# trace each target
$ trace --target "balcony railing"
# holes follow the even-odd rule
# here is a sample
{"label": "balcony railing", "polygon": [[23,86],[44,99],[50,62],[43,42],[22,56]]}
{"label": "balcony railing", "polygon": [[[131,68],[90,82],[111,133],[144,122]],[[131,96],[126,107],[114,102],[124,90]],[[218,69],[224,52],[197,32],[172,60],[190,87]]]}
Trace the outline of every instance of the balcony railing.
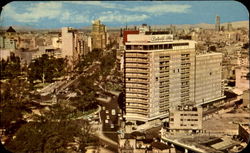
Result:
{"label": "balcony railing", "polygon": [[140,84],[130,83],[126,83],[126,87],[137,88],[148,89],[149,85],[145,84]]}
{"label": "balcony railing", "polygon": [[131,94],[127,93],[126,96],[126,98],[143,98],[147,99],[150,97],[148,95],[138,94]]}
{"label": "balcony railing", "polygon": [[129,57],[148,57],[150,55],[146,54],[142,54],[132,53],[126,53],[126,55],[124,56]]}
{"label": "balcony railing", "polygon": [[126,102],[127,104],[127,102],[131,103],[135,103],[148,104],[149,100],[137,99],[128,99],[127,97]]}
{"label": "balcony railing", "polygon": [[133,69],[127,68],[126,67],[125,72],[129,72],[140,73],[149,73],[149,69]]}
{"label": "balcony railing", "polygon": [[129,79],[131,80],[126,80],[126,83],[144,83],[148,84],[149,82],[149,80],[141,79]]}
{"label": "balcony railing", "polygon": [[129,93],[139,93],[148,94],[148,90],[144,90],[132,89],[128,90],[130,89],[126,89],[126,92]]}
{"label": "balcony railing", "polygon": [[126,58],[125,61],[127,62],[131,62],[138,63],[136,62],[141,63],[147,63],[150,61],[148,59],[144,59],[132,58]]}
{"label": "balcony railing", "polygon": [[160,62],[165,61],[169,61],[170,59],[170,57],[166,57],[162,58],[159,58],[159,60]]}
{"label": "balcony railing", "polygon": [[137,67],[142,68],[149,68],[150,65],[148,64],[137,64],[131,63],[127,63],[126,62],[125,67],[132,67],[139,68]]}
{"label": "balcony railing", "polygon": [[150,76],[148,74],[142,75],[144,74],[138,74],[126,73],[126,77],[135,78],[147,78]]}

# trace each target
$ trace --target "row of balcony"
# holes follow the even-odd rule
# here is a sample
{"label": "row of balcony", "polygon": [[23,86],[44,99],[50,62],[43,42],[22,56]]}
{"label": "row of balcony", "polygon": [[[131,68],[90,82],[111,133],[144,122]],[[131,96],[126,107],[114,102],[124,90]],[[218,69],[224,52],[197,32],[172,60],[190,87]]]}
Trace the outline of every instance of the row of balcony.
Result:
{"label": "row of balcony", "polygon": [[168,87],[166,88],[160,88],[159,91],[160,93],[165,92],[169,92],[169,88]]}
{"label": "row of balcony", "polygon": [[169,74],[169,71],[164,72],[166,73],[160,73],[159,76],[162,77],[163,77],[167,76],[168,78]]}
{"label": "row of balcony", "polygon": [[137,93],[148,94],[148,90],[132,89],[126,89],[126,92],[129,93]]}
{"label": "row of balcony", "polygon": [[126,80],[126,83],[143,83],[148,84],[149,82],[149,80],[145,79],[129,79],[131,80]]}
{"label": "row of balcony", "polygon": [[161,83],[163,81],[168,81],[169,79],[169,77],[163,77],[159,79]]}
{"label": "row of balcony", "polygon": [[169,75],[169,69],[161,69],[159,70],[160,74],[160,75],[164,75],[165,74]]}
{"label": "row of balcony", "polygon": [[126,98],[126,104],[127,102],[132,103],[137,103],[144,104],[148,104],[149,100],[138,99],[134,98],[135,99],[130,99]]}
{"label": "row of balcony", "polygon": [[130,67],[141,68],[148,68],[151,66],[148,64],[142,64],[130,63],[126,63],[125,66],[126,68]]}
{"label": "row of balcony", "polygon": [[183,80],[189,80],[190,79],[189,76],[181,76],[181,80],[185,81]]}
{"label": "row of balcony", "polygon": [[159,103],[160,102],[161,103],[165,103],[167,101],[168,103],[169,99],[170,98],[166,98],[164,99],[160,99]]}
{"label": "row of balcony", "polygon": [[163,82],[161,83],[160,84],[159,88],[160,90],[163,89],[169,89],[169,82]]}
{"label": "row of balcony", "polygon": [[127,102],[126,107],[126,108],[130,108],[135,109],[135,108],[144,110],[148,110],[148,105],[136,104],[128,104]]}
{"label": "row of balcony", "polygon": [[147,63],[150,61],[148,59],[144,59],[134,58],[127,58],[126,57],[125,62],[133,62],[138,63],[136,62],[141,63]]}
{"label": "row of balcony", "polygon": [[128,87],[135,88],[148,89],[149,85],[145,84],[141,84],[131,83],[126,83],[126,89]]}
{"label": "row of balcony", "polygon": [[124,56],[129,57],[150,57],[148,56],[150,55],[146,54],[132,53],[126,53],[126,55]]}
{"label": "row of balcony", "polygon": [[160,62],[159,66],[162,67],[169,66],[169,65],[168,61],[167,63],[163,63],[161,64]]}
{"label": "row of balcony", "polygon": [[137,78],[149,78],[149,75],[147,74],[140,74],[130,73],[126,73],[126,77]]}
{"label": "row of balcony", "polygon": [[169,61],[170,59],[170,57],[160,57],[159,60],[160,62],[165,61]]}
{"label": "row of balcony", "polygon": [[126,109],[126,113],[131,113],[140,114],[147,115],[148,114],[148,110],[137,109],[127,108]]}
{"label": "row of balcony", "polygon": [[140,73],[149,73],[149,69],[148,68],[144,69],[140,69],[136,68],[138,69],[125,68],[125,72],[129,72]]}
{"label": "row of balcony", "polygon": [[140,94],[136,94],[126,93],[126,98],[143,98],[147,99],[150,97],[148,95]]}

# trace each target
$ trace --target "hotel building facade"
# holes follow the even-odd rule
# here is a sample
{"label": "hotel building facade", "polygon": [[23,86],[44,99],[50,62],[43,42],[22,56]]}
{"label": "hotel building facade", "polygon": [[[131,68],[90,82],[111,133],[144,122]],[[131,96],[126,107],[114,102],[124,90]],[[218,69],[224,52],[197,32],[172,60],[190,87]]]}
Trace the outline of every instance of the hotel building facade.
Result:
{"label": "hotel building facade", "polygon": [[182,105],[195,105],[197,100],[195,97],[195,88],[196,70],[195,66],[196,64],[195,41],[187,40],[174,40],[172,34],[160,34],[156,32],[140,31],[140,34],[128,34],[125,44],[124,64],[125,80],[125,94],[126,104],[125,117],[127,121],[140,121],[145,122],[168,117],[169,109]]}

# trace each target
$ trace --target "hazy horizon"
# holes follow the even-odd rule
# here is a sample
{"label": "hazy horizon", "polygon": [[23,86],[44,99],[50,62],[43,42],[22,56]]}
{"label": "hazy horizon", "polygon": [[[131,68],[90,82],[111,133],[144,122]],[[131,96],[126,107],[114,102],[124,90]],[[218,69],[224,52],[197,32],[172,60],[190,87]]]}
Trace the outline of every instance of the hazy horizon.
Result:
{"label": "hazy horizon", "polygon": [[110,27],[119,27],[127,25],[139,25],[142,23],[146,23],[149,25],[167,25],[172,24],[176,25],[183,24],[198,24],[202,23],[213,24],[215,23],[215,16],[217,15],[221,17],[221,23],[250,20],[248,11],[244,5],[235,1],[190,1],[192,2],[184,1],[59,1],[55,2],[49,1],[42,1],[40,2],[11,2],[4,6],[1,16],[1,20],[2,26],[25,26],[44,29],[49,28],[58,28],[68,26],[79,28],[91,25],[91,22],[96,19],[100,19],[104,24]]}

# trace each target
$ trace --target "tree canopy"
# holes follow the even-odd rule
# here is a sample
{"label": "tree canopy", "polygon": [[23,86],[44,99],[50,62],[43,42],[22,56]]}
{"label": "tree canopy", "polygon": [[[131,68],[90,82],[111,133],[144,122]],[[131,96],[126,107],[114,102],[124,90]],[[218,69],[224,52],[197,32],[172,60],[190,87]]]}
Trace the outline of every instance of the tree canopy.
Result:
{"label": "tree canopy", "polygon": [[34,80],[40,80],[46,82],[52,82],[54,78],[60,77],[66,73],[66,64],[67,64],[64,58],[56,58],[52,56],[48,56],[47,54],[43,54],[42,57],[35,59],[31,62],[29,66],[28,77],[29,81],[33,83]]}

